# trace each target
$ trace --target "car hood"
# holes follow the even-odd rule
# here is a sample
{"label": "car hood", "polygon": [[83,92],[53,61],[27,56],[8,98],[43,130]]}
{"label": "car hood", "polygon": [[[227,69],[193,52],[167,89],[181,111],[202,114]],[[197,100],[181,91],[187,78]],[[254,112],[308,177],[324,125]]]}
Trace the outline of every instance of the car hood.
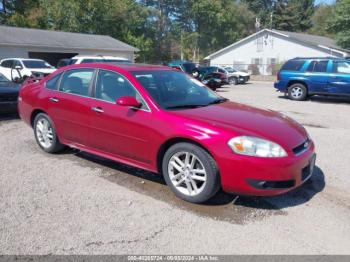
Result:
{"label": "car hood", "polygon": [[239,71],[239,72],[228,73],[229,76],[243,76],[243,77],[251,75],[248,73]]}
{"label": "car hood", "polygon": [[240,76],[248,76],[251,74],[244,72],[241,71],[237,72]]}
{"label": "car hood", "polygon": [[233,131],[237,135],[248,135],[255,136],[269,140],[291,149],[299,145],[305,141],[307,137],[307,134],[305,130],[300,124],[288,117],[274,111],[260,109],[238,103],[230,102],[224,102],[224,103],[186,110],[173,111],[174,114],[191,119],[204,122],[210,125]]}
{"label": "car hood", "polygon": [[20,86],[19,85],[12,82],[0,82],[0,94],[14,93],[18,93],[19,91]]}

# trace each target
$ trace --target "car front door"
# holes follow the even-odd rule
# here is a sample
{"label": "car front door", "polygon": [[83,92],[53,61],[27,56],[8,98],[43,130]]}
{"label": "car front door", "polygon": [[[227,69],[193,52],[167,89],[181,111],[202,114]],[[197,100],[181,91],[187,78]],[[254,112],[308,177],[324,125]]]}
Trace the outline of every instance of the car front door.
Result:
{"label": "car front door", "polygon": [[14,60],[10,59],[6,59],[8,60],[3,60],[1,63],[1,72],[5,77],[11,81],[12,81],[11,75],[11,71],[13,67],[14,63]]}
{"label": "car front door", "polygon": [[349,95],[350,93],[350,61],[333,61],[333,72],[334,73],[330,74],[329,81],[327,88],[327,91],[331,93],[341,94],[345,94]]}
{"label": "car front door", "polygon": [[[152,121],[151,117],[152,113],[147,105],[135,87],[129,82],[127,78],[117,72],[105,70],[99,70],[96,81],[95,90],[95,99],[92,99],[90,104],[91,126],[88,142],[89,146],[92,148],[116,157],[135,160],[143,164],[148,164],[151,162],[150,151],[150,137],[152,137]],[[124,106],[117,105],[115,100],[124,96],[131,96],[136,98],[142,105],[141,109],[136,109]]]}
{"label": "car front door", "polygon": [[309,91],[311,94],[313,92],[318,93],[322,93],[327,91],[326,89],[327,87],[329,75],[327,72],[328,70],[328,65],[329,61],[327,60],[313,60],[315,61],[311,61],[306,71],[305,76],[309,81],[309,87],[308,85]]}
{"label": "car front door", "polygon": [[49,115],[53,120],[58,131],[59,136],[65,140],[70,146],[74,146],[74,144],[81,145],[86,145],[87,136],[89,127],[90,108],[89,103],[93,79],[95,73],[95,69],[87,68],[71,69],[64,72],[62,77],[61,77],[58,90],[53,91],[49,90],[46,98],[48,101],[49,105],[47,110]]}

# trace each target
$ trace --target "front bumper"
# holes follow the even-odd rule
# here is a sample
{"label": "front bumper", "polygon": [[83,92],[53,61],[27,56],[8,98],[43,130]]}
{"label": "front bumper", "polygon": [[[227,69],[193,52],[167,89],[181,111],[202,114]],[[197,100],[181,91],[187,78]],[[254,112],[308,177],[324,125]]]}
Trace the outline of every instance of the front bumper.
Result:
{"label": "front bumper", "polygon": [[250,80],[250,76],[241,76],[238,78],[238,82],[241,84],[243,84],[249,81]]}
{"label": "front bumper", "polygon": [[314,144],[311,143],[310,147],[300,155],[295,155],[282,158],[274,158],[272,159],[242,156],[235,154],[228,159],[221,159],[219,162],[219,166],[221,177],[221,183],[224,191],[241,195],[268,196],[278,195],[294,189],[300,186],[310,178],[314,169],[315,161]]}

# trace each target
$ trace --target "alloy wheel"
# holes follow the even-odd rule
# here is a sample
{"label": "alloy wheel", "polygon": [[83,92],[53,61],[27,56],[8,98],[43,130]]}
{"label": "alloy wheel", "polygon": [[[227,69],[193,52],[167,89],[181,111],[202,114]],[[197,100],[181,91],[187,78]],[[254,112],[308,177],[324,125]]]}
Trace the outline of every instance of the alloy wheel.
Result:
{"label": "alloy wheel", "polygon": [[296,86],[291,89],[291,93],[290,93],[293,98],[298,99],[302,97],[303,93],[303,91],[301,87],[297,86]]}
{"label": "alloy wheel", "polygon": [[183,151],[175,154],[170,158],[168,165],[168,171],[169,177],[172,183],[177,190],[183,194],[189,196],[196,196],[202,192],[206,185],[207,177],[207,173],[202,163],[196,155],[192,153]]}
{"label": "alloy wheel", "polygon": [[38,140],[38,141],[42,147],[46,148],[46,149],[51,147],[53,145],[54,141],[53,131],[52,127],[50,123],[47,119],[43,118],[42,118],[38,120],[36,126],[36,133]]}

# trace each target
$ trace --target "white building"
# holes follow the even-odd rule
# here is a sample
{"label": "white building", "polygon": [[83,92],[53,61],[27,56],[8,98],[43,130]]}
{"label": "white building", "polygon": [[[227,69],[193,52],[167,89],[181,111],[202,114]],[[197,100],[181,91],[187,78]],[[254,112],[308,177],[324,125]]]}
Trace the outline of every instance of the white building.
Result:
{"label": "white building", "polygon": [[235,66],[250,71],[257,71],[251,73],[269,74],[273,74],[274,68],[278,64],[285,62],[287,60],[297,57],[349,57],[350,50],[345,50],[336,45],[335,41],[327,37],[313,35],[275,30],[264,29],[216,52],[206,57],[205,60],[209,60],[211,66]]}
{"label": "white building", "polygon": [[106,35],[99,35],[75,33],[57,31],[43,30],[15,27],[4,26],[0,26],[0,59],[7,58],[12,58],[16,57],[21,58],[35,58],[47,60],[51,65],[56,65],[59,60],[63,58],[69,58],[78,55],[108,55],[122,57],[134,61],[135,53],[138,49],[118,40]]}

